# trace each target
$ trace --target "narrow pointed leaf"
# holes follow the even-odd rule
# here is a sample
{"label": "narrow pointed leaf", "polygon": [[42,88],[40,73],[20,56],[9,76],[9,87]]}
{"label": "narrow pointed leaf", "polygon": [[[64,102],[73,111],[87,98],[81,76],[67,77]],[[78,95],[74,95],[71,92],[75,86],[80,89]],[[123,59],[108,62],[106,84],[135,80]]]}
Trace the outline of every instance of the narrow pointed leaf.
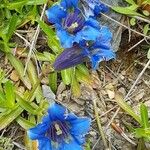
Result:
{"label": "narrow pointed leaf", "polygon": [[5,85],[5,91],[6,99],[6,103],[8,108],[12,108],[15,104],[15,93],[13,84],[9,81],[7,81]]}
{"label": "narrow pointed leaf", "polygon": [[137,122],[141,124],[141,120],[139,116],[135,113],[131,107],[126,103],[121,95],[116,93],[115,98],[116,101],[119,106],[126,112],[134,118]]}
{"label": "narrow pointed leaf", "polygon": [[69,68],[69,69],[62,70],[61,72],[61,76],[64,83],[65,84],[67,85],[71,84],[72,78],[73,68]]}
{"label": "narrow pointed leaf", "polygon": [[4,92],[3,94],[1,90],[0,92],[0,102],[3,101],[7,100],[6,99],[5,94],[4,96]]}
{"label": "narrow pointed leaf", "polygon": [[0,122],[0,131],[10,124],[13,120],[17,118],[23,110],[20,106],[19,108],[19,105],[15,105],[17,106],[11,111],[7,114],[6,113],[6,112],[1,113]]}
{"label": "narrow pointed leaf", "polygon": [[[38,78],[36,70],[34,65],[30,59],[27,69],[27,72],[30,80],[32,84],[33,87],[37,82],[39,82],[39,78]],[[40,84],[38,88],[36,91],[36,99],[38,103],[41,101],[42,97],[42,90],[40,86]]]}
{"label": "narrow pointed leaf", "polygon": [[8,52],[7,57],[9,60],[12,66],[14,67],[18,74],[20,78],[25,85],[28,89],[31,89],[31,84],[29,78],[27,74],[25,76],[23,75],[24,71],[24,66],[20,60],[11,54],[9,53]]}
{"label": "narrow pointed leaf", "polygon": [[134,0],[124,0],[127,2],[130,4],[136,5],[134,4],[136,4]]}
{"label": "narrow pointed leaf", "polygon": [[78,97],[82,94],[81,93],[80,85],[75,76],[72,78],[71,89],[72,91],[74,96],[77,97]]}
{"label": "narrow pointed leaf", "polygon": [[48,37],[47,42],[48,40],[48,46],[54,51],[52,52],[59,53],[62,51],[62,48],[60,44],[58,39],[57,38],[56,34],[52,28],[42,21],[39,20],[38,22],[40,26],[43,31]]}
{"label": "narrow pointed leaf", "polygon": [[148,128],[142,129],[144,128],[136,128],[135,130],[135,134],[137,138],[145,138],[149,140],[150,140],[150,129]]}
{"label": "narrow pointed leaf", "polygon": [[48,1],[46,0],[38,0],[32,1],[34,0],[28,0],[27,5],[41,5],[46,3]]}
{"label": "narrow pointed leaf", "polygon": [[18,95],[17,94],[16,98],[18,102],[18,103],[23,109],[32,114],[37,115],[37,113],[38,115],[37,108],[32,106],[31,103],[23,99]]}
{"label": "narrow pointed leaf", "polygon": [[80,72],[81,72],[86,75],[89,75],[89,71],[87,67],[83,64],[81,64],[76,67]]}
{"label": "narrow pointed leaf", "polygon": [[[17,104],[16,104],[12,110],[9,110],[2,113],[0,113],[0,130],[1,130],[3,129],[7,126],[13,121],[23,112],[23,108],[21,107]],[[29,102],[32,102],[33,101],[35,96],[34,95],[35,92],[39,84],[38,82],[33,88],[30,93],[26,98],[26,100],[27,98]]]}
{"label": "narrow pointed leaf", "polygon": [[145,128],[149,128],[150,126],[148,115],[148,110],[146,106],[144,106],[146,105],[142,103],[140,107],[140,112],[141,116],[142,126]]}
{"label": "narrow pointed leaf", "polygon": [[92,85],[92,80],[88,72],[84,72],[86,71],[80,68],[79,70],[77,67],[76,72],[76,77],[78,81],[88,85]]}
{"label": "narrow pointed leaf", "polygon": [[128,7],[112,7],[113,10],[119,13],[126,15],[134,16],[138,16],[143,17],[143,15],[141,15],[141,14],[136,12],[136,8],[135,6],[135,10],[131,10],[134,8]]}
{"label": "narrow pointed leaf", "polygon": [[52,91],[55,92],[56,92],[57,88],[57,73],[55,71],[54,73],[50,73],[49,76],[49,84],[51,88]]}
{"label": "narrow pointed leaf", "polygon": [[16,15],[12,16],[12,17],[9,24],[9,28],[6,36],[7,41],[7,43],[13,34],[15,30],[17,25],[18,17]]}
{"label": "narrow pointed leaf", "polygon": [[30,128],[34,127],[35,125],[35,124],[19,116],[16,120],[18,124],[22,127],[27,130]]}

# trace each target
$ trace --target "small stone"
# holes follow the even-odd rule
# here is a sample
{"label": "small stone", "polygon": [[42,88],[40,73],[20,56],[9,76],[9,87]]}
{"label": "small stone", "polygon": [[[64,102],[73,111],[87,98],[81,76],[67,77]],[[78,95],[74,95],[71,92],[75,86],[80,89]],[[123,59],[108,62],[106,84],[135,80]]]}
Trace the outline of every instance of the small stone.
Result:
{"label": "small stone", "polygon": [[57,95],[61,94],[66,88],[66,85],[62,82],[61,82],[58,87],[57,90]]}
{"label": "small stone", "polygon": [[101,116],[101,121],[102,125],[106,124],[107,122],[108,121],[106,116],[102,117]]}
{"label": "small stone", "polygon": [[121,93],[122,93],[123,96],[127,95],[126,94],[125,88],[122,87],[117,90]]}
{"label": "small stone", "polygon": [[16,70],[13,70],[10,75],[10,79],[15,82],[17,82],[19,80],[19,76]]}
{"label": "small stone", "polygon": [[115,98],[115,95],[114,91],[112,91],[107,89],[106,91],[108,95],[109,98],[111,99]]}
{"label": "small stone", "polygon": [[119,78],[122,80],[126,79],[125,78],[122,74],[119,74]]}
{"label": "small stone", "polygon": [[92,137],[96,137],[97,133],[93,131],[90,131],[89,133]]}
{"label": "small stone", "polygon": [[126,75],[126,71],[124,70],[122,71],[121,72],[122,76],[125,76]]}

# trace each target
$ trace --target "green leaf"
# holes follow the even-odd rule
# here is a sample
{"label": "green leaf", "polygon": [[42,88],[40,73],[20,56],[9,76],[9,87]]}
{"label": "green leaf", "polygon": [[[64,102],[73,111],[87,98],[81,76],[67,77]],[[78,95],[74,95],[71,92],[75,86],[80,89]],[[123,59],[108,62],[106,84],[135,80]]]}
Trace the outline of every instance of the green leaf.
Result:
{"label": "green leaf", "polygon": [[150,29],[150,25],[148,24],[146,24],[143,29],[143,32],[146,36],[147,34]]}
{"label": "green leaf", "polygon": [[145,142],[143,138],[141,138],[141,140],[140,138],[138,142],[137,149],[135,150],[148,150],[146,146],[145,147]]}
{"label": "green leaf", "polygon": [[141,14],[136,12],[136,8],[137,10],[138,6],[133,7],[129,6],[131,7],[113,7],[112,9],[117,12],[121,14],[132,16],[139,16],[143,17],[143,15],[141,15]]}
{"label": "green leaf", "polygon": [[[31,60],[30,60],[28,64],[27,71],[29,78],[32,84],[33,87],[37,82],[39,82],[39,78],[38,78],[36,70],[34,65]],[[42,90],[40,84],[36,91],[36,100],[38,104],[42,99],[43,98],[42,94]]]}
{"label": "green leaf", "polygon": [[26,130],[27,130],[35,126],[35,124],[31,122],[30,121],[23,118],[19,116],[16,120],[18,124]]}
{"label": "green leaf", "polygon": [[142,103],[140,107],[141,121],[143,122],[141,122],[143,127],[145,128],[149,128],[150,126],[148,115],[148,110],[146,106],[144,106],[146,105]]}
{"label": "green leaf", "polygon": [[85,74],[81,71],[83,70],[80,70],[76,69],[76,77],[78,81],[88,85],[92,85],[92,80],[89,74]]}
{"label": "green leaf", "polygon": [[[19,116],[23,111],[22,107],[20,107],[17,103],[12,110],[8,110],[2,113],[0,113],[0,130],[4,129],[6,126],[7,126]],[[26,96],[26,99],[30,102],[32,102],[33,101],[35,97],[34,94],[37,89],[37,88],[39,85],[39,83],[36,83],[32,90],[30,92],[28,96]]]}
{"label": "green leaf", "polygon": [[81,72],[86,75],[89,75],[89,71],[87,67],[85,65],[81,64],[76,67],[80,72]]}
{"label": "green leaf", "polygon": [[122,96],[118,94],[116,94],[115,97],[115,99],[118,105],[126,112],[131,116],[140,124],[141,124],[141,119],[133,110],[124,100]]}
{"label": "green leaf", "polygon": [[38,20],[38,22],[41,28],[48,37],[48,38],[52,38],[52,37],[56,36],[56,34],[52,28],[42,21],[40,20]]}
{"label": "green leaf", "polygon": [[148,138],[146,139],[150,140],[150,128],[145,129],[147,128],[143,129],[144,128],[136,128],[135,130],[135,134],[137,138]]}
{"label": "green leaf", "polygon": [[42,21],[39,20],[38,22],[41,28],[48,37],[47,39],[48,43],[48,46],[52,49],[54,53],[60,53],[62,50],[62,48],[56,35],[56,34],[52,28]]}
{"label": "green leaf", "polygon": [[133,5],[137,5],[136,4],[134,0],[124,0],[128,3]]}
{"label": "green leaf", "polygon": [[16,0],[18,1],[9,2],[6,7],[11,10],[16,10],[20,8],[21,11],[22,9],[22,7],[29,1],[27,0],[18,0],[20,1]]}
{"label": "green leaf", "polygon": [[31,104],[31,103],[23,99],[18,95],[17,94],[16,98],[18,102],[19,105],[28,112],[32,114],[37,115],[38,113],[37,108],[32,105]]}
{"label": "green leaf", "polygon": [[81,95],[81,91],[79,82],[77,80],[75,74],[72,78],[71,89],[73,93],[73,94],[75,97],[79,97]]}
{"label": "green leaf", "polygon": [[45,57],[46,59],[47,57],[47,60],[51,63],[53,63],[55,61],[56,57],[57,56],[48,52],[43,52],[43,53]]}
{"label": "green leaf", "polygon": [[9,24],[9,28],[7,32],[6,37],[7,41],[5,42],[8,42],[12,36],[16,29],[18,18],[18,16],[14,15],[13,15],[11,19]]}
{"label": "green leaf", "polygon": [[31,84],[29,78],[27,74],[25,76],[23,75],[24,71],[24,66],[21,61],[10,53],[7,53],[7,57],[9,60],[12,66],[14,67],[18,74],[20,78],[25,85],[28,89],[31,89]]}
{"label": "green leaf", "polygon": [[46,3],[48,1],[46,0],[28,0],[27,5],[41,5]]}
{"label": "green leaf", "polygon": [[7,107],[10,108],[14,107],[15,103],[15,93],[13,84],[9,81],[8,80],[5,84],[5,89],[6,101]]}
{"label": "green leaf", "polygon": [[56,92],[57,88],[57,73],[55,71],[54,73],[50,73],[49,76],[49,84],[53,92]]}
{"label": "green leaf", "polygon": [[62,48],[57,38],[53,37],[54,38],[49,39],[51,38],[47,38],[48,45],[52,50],[55,54],[60,54],[62,52]]}
{"label": "green leaf", "polygon": [[1,90],[0,92],[0,102],[3,101],[7,100],[6,99],[6,98],[3,92]]}
{"label": "green leaf", "polygon": [[72,79],[72,75],[73,71],[74,68],[71,68],[67,69],[61,71],[61,76],[64,83],[64,84],[68,85],[71,84]]}
{"label": "green leaf", "polygon": [[5,95],[4,96],[4,92],[3,94],[1,90],[0,93],[0,108],[7,108],[8,107]]}
{"label": "green leaf", "polygon": [[39,81],[35,67],[36,66],[32,63],[31,59],[28,64],[27,70],[29,78],[32,84],[33,85]]}
{"label": "green leaf", "polygon": [[17,118],[23,110],[22,108],[17,105],[16,106],[16,107],[8,113],[6,112],[1,113],[0,122],[0,131],[10,124],[13,120]]}
{"label": "green leaf", "polygon": [[85,150],[91,150],[91,145],[90,147],[91,143],[90,145],[90,140],[86,143]]}

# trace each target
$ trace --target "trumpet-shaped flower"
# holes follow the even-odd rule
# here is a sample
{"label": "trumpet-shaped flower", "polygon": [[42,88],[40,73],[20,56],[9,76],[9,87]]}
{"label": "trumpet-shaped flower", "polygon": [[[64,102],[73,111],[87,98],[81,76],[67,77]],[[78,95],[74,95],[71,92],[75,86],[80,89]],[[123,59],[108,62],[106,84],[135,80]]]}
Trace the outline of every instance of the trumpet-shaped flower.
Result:
{"label": "trumpet-shaped flower", "polygon": [[68,48],[72,47],[74,43],[78,43],[83,40],[96,40],[99,34],[99,30],[98,29],[94,24],[96,21],[97,23],[99,22],[93,19],[94,18],[86,17],[85,15],[80,9],[78,6],[78,0],[62,0],[58,3],[57,3],[47,10],[46,13],[49,22],[50,22],[54,24],[56,29],[57,35],[59,39],[62,46],[62,47],[67,48]]}
{"label": "trumpet-shaped flower", "polygon": [[92,63],[92,67],[93,69],[97,69],[98,66],[101,61],[107,61],[113,58],[115,58],[115,54],[111,48],[111,46],[110,42],[112,38],[112,35],[108,28],[104,26],[102,26],[99,30],[100,33],[99,36],[96,41],[83,41],[78,44],[76,44],[71,48],[65,49],[56,59],[54,63],[54,66],[55,70],[60,70],[72,67],[86,61],[90,61]]}
{"label": "trumpet-shaped flower", "polygon": [[83,142],[84,144],[85,139],[85,135],[88,131],[90,127],[90,120],[89,118],[81,117],[80,118],[75,115],[75,114],[68,112],[68,110],[64,107],[63,107],[60,105],[55,103],[53,104],[52,104],[48,110],[48,115],[43,118],[42,123],[38,124],[37,126],[32,128],[28,130],[28,134],[31,139],[34,140],[38,140],[39,150],[83,150],[82,147]]}

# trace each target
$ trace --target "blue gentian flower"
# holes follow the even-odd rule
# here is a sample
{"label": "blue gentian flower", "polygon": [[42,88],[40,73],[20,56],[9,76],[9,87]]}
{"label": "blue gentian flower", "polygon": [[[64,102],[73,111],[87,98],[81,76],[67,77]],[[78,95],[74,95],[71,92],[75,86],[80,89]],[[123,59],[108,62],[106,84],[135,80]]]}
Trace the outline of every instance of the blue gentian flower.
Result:
{"label": "blue gentian flower", "polygon": [[92,63],[92,67],[93,69],[97,69],[98,66],[101,61],[107,61],[111,59],[115,58],[115,54],[112,49],[111,46],[110,42],[112,38],[112,34],[109,29],[105,26],[102,26],[99,30],[100,34],[96,41],[83,41],[78,44],[75,44],[72,48],[68,48],[63,51],[56,59],[54,63],[54,69],[59,71],[67,68],[75,66],[81,63],[86,61],[90,61]]}
{"label": "blue gentian flower", "polygon": [[104,13],[108,11],[109,10],[107,6],[100,2],[100,0],[81,0],[83,8],[85,12],[85,14],[88,18],[90,16],[94,17],[98,16],[101,12]]}
{"label": "blue gentian flower", "polygon": [[75,114],[68,112],[68,110],[60,105],[55,103],[53,103],[48,110],[48,115],[43,118],[42,123],[38,124],[37,126],[32,128],[28,130],[28,134],[31,139],[34,140],[38,140],[39,148],[39,150],[83,150],[82,147],[82,145],[85,141],[85,135],[88,131],[90,127],[90,120],[89,118],[81,117],[80,118],[75,115]]}
{"label": "blue gentian flower", "polygon": [[61,0],[60,3],[57,3],[47,10],[46,13],[47,17],[49,22],[54,24],[56,29],[57,35],[63,48],[68,48],[72,47],[74,43],[78,43],[83,40],[96,40],[99,34],[99,30],[95,27],[95,23],[96,21],[98,25],[98,21],[94,20],[95,19],[86,17],[85,15],[80,9],[78,6],[78,0]]}

